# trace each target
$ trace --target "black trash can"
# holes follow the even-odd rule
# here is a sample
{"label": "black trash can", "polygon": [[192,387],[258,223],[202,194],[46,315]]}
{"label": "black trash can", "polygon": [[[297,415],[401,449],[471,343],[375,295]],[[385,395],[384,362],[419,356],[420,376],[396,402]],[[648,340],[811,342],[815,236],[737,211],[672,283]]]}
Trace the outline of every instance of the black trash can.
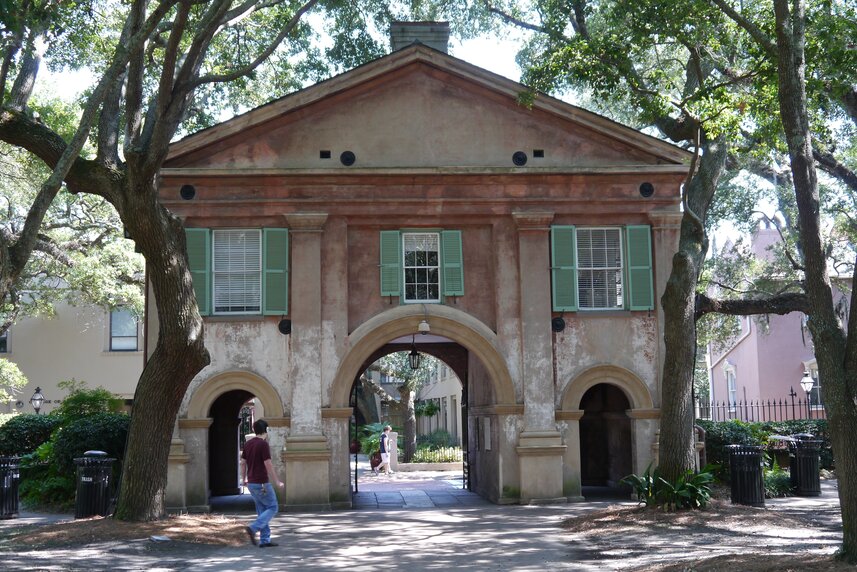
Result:
{"label": "black trash can", "polygon": [[107,517],[109,513],[112,490],[112,464],[117,459],[108,457],[106,453],[101,451],[87,451],[84,456],[74,459],[77,469],[77,484],[75,504],[75,518],[84,518],[98,515]]}
{"label": "black trash can", "polygon": [[729,445],[731,492],[731,500],[733,504],[740,504],[754,506],[764,506],[765,495],[764,491],[763,462],[762,447],[749,445]]}
{"label": "black trash can", "polygon": [[19,512],[19,495],[20,471],[20,459],[17,457],[0,457],[0,519],[9,519],[17,517]]}
{"label": "black trash can", "polygon": [[792,436],[794,440],[790,442],[790,482],[797,496],[820,496],[820,454],[821,440],[816,440],[812,434],[797,434]]}

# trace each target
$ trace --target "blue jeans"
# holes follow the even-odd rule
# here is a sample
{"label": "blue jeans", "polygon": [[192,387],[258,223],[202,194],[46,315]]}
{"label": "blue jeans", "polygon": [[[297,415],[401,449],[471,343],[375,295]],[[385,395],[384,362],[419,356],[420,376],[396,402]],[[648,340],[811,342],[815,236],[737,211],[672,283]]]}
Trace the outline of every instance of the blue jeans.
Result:
{"label": "blue jeans", "polygon": [[260,484],[252,483],[248,483],[247,487],[255,503],[256,511],[258,516],[256,520],[248,526],[249,528],[260,534],[260,544],[265,544],[270,542],[271,534],[269,523],[273,517],[278,511],[278,501],[273,487],[271,483]]}

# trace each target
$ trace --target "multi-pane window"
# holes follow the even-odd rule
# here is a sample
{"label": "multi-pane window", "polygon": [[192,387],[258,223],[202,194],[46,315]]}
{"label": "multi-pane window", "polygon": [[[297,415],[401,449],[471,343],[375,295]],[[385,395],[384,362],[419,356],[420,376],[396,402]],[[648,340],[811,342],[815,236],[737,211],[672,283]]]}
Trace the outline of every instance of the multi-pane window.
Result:
{"label": "multi-pane window", "polygon": [[214,301],[214,312],[218,314],[241,314],[261,312],[262,294],[262,276],[261,231],[257,229],[237,229],[232,230],[216,230],[212,232],[213,251],[212,270]]}
{"label": "multi-pane window", "polygon": [[0,353],[8,353],[8,331],[1,333],[0,336]]}
{"label": "multi-pane window", "polygon": [[622,258],[621,228],[578,228],[576,237],[578,268],[578,308],[583,309],[614,309],[623,307]]}
{"label": "multi-pane window", "polygon": [[736,374],[734,369],[730,368],[725,370],[725,374],[727,390],[727,395],[729,410],[734,411],[736,407],[737,397]]}
{"label": "multi-pane window", "polygon": [[440,302],[440,275],[439,256],[440,237],[438,233],[404,233],[402,237],[403,245],[404,293],[404,302]]}
{"label": "multi-pane window", "polygon": [[556,312],[626,309],[631,310],[652,310],[654,306],[654,288],[652,272],[652,255],[651,230],[649,226],[637,225],[606,227],[578,227],[569,225],[551,227],[552,310]]}
{"label": "multi-pane window", "polygon": [[445,230],[430,232],[418,232],[410,230],[381,230],[380,268],[381,272],[381,296],[394,296],[406,303],[439,303],[443,298],[451,296],[464,296],[464,263],[460,230]]}
{"label": "multi-pane window", "polygon": [[813,381],[813,385],[809,395],[810,403],[813,407],[819,407],[823,404],[819,377],[817,369],[810,369],[810,374]]}
{"label": "multi-pane window", "polygon": [[111,311],[110,318],[110,351],[137,351],[138,347],[138,321],[136,316],[130,311],[126,309],[116,309]]}

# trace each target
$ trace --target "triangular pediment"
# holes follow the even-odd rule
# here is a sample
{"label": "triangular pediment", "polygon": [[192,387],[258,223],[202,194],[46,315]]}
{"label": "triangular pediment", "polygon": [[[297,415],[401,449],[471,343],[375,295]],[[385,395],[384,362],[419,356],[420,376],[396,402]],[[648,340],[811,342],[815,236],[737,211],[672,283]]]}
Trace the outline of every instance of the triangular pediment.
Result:
{"label": "triangular pediment", "polygon": [[[602,170],[606,169],[685,170],[690,155],[679,148],[569,104],[540,94],[529,107],[518,103],[518,96],[526,90],[522,85],[422,45],[414,45],[346,73],[290,95],[172,144],[164,169],[242,170],[453,169]],[[355,156],[352,165],[341,159],[346,151]],[[526,157],[526,164],[520,165],[521,153]]]}

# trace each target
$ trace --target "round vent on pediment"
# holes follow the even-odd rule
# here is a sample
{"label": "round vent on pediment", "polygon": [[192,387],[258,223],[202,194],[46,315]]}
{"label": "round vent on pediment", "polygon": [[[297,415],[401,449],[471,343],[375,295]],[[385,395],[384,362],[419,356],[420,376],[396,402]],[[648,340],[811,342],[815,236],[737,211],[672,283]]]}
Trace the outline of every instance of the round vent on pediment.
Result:
{"label": "round vent on pediment", "polygon": [[561,332],[565,329],[566,325],[565,320],[561,317],[554,317],[551,322],[551,328],[553,332],[557,333]]}
{"label": "round vent on pediment", "polygon": [[351,151],[345,151],[341,153],[340,158],[341,163],[346,166],[350,166],[354,164],[356,160],[356,155]]}
{"label": "round vent on pediment", "polygon": [[195,194],[195,186],[187,184],[180,187],[180,195],[182,199],[186,200],[190,200],[194,198]]}
{"label": "round vent on pediment", "polygon": [[655,190],[653,184],[649,182],[644,182],[639,186],[639,191],[642,197],[647,198],[651,197],[654,193]]}
{"label": "round vent on pediment", "polygon": [[528,158],[527,154],[522,151],[518,151],[513,154],[512,161],[517,166],[522,166],[526,165]]}

